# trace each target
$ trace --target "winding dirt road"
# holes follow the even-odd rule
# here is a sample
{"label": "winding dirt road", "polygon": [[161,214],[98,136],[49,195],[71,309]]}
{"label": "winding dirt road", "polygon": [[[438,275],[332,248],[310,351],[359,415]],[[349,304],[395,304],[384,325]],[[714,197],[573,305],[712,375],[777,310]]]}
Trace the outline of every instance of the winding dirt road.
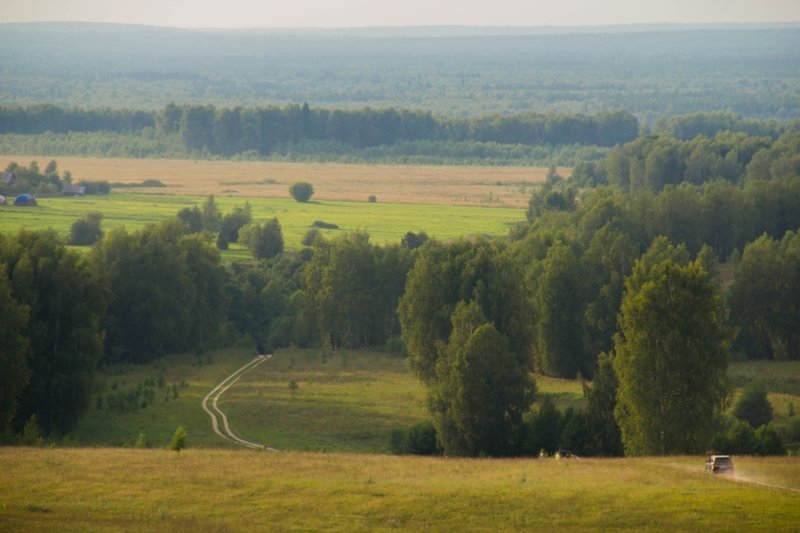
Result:
{"label": "winding dirt road", "polygon": [[[269,451],[278,452],[280,450],[242,439],[231,430],[228,419],[224,412],[218,407],[218,399],[246,373],[265,361],[271,358],[271,354],[266,355],[258,355],[253,360],[234,372],[220,383],[205,396],[201,404],[206,413],[211,417],[212,426],[215,433],[223,438],[247,447],[257,449],[265,449]],[[218,415],[222,422],[222,428],[221,430]],[[211,400],[211,407],[209,408],[209,400]]]}

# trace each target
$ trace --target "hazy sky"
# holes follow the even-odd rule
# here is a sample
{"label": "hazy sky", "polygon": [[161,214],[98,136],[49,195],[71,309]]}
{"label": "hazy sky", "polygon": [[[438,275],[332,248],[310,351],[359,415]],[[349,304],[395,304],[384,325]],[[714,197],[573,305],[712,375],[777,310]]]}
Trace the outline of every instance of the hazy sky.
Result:
{"label": "hazy sky", "polygon": [[651,23],[800,22],[800,0],[495,0],[487,1],[465,0],[134,0],[0,0],[0,22],[55,21],[87,21],[128,23],[182,27],[251,28],[392,26],[425,25],[535,26],[550,25],[559,26]]}

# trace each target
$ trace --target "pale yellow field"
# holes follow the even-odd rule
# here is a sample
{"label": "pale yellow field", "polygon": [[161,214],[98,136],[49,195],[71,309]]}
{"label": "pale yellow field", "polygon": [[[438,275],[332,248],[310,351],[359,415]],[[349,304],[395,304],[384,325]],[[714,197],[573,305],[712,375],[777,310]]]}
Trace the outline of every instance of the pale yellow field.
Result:
{"label": "pale yellow field", "polygon": [[[363,201],[374,194],[381,203],[398,203],[464,205],[491,205],[499,207],[522,207],[527,205],[533,185],[544,182],[547,169],[528,167],[427,166],[383,165],[355,165],[328,163],[243,162],[233,161],[126,159],[107,159],[76,157],[56,157],[60,172],[71,171],[75,180],[139,183],[146,179],[156,179],[165,184],[166,188],[140,189],[136,191],[185,195],[204,195],[283,198],[288,197],[288,186],[294,182],[307,181],[315,186],[314,200]],[[35,159],[43,169],[51,158],[26,155],[1,155],[0,167],[5,168],[11,160],[25,166]],[[562,176],[569,175],[569,169],[558,169]]]}
{"label": "pale yellow field", "polygon": [[[580,459],[572,461],[524,459],[455,459],[368,455],[188,449],[179,454],[165,450],[5,448],[0,448],[0,531],[17,531],[435,531],[797,531],[800,520],[796,482],[800,461],[796,458],[736,458],[737,469],[750,472],[752,481],[719,478],[703,472],[703,458]],[[774,479],[774,472],[787,472],[792,478]]]}

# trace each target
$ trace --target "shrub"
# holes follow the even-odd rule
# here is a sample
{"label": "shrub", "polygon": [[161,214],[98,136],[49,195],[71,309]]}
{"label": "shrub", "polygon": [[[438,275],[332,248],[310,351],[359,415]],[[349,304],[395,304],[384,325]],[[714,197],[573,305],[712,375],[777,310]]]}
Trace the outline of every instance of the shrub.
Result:
{"label": "shrub", "polygon": [[437,441],[436,430],[432,422],[426,420],[413,425],[408,429],[406,442],[407,444],[407,453],[415,455],[438,455],[440,452]]}
{"label": "shrub", "polygon": [[247,247],[251,252],[254,258],[259,259],[268,259],[276,256],[283,252],[284,247],[284,243],[280,224],[276,218],[265,222],[263,226],[256,224],[250,224],[242,228],[239,233],[239,241]]}
{"label": "shrub", "polygon": [[170,445],[170,449],[174,451],[179,452],[186,447],[187,436],[185,430],[183,426],[179,426],[173,435]]}
{"label": "shrub", "polygon": [[147,448],[148,444],[144,433],[140,433],[135,443],[135,447],[140,449]]}
{"label": "shrub", "polygon": [[201,232],[203,229],[203,218],[202,213],[197,206],[183,208],[183,209],[178,212],[177,218],[183,225],[186,233],[192,234]]}
{"label": "shrub", "polygon": [[786,426],[785,431],[786,436],[786,440],[791,443],[800,443],[800,416],[793,416],[789,421]]}
{"label": "shrub", "polygon": [[306,233],[302,239],[301,243],[305,246],[313,246],[314,243],[321,235],[318,229],[312,228]]}
{"label": "shrub", "polygon": [[562,423],[562,416],[550,396],[545,396],[537,413],[531,417],[530,421],[527,428],[527,441],[525,445],[526,450],[531,453],[537,453],[542,449],[548,454],[552,454],[559,448]]}
{"label": "shrub", "polygon": [[314,192],[314,189],[312,184],[305,182],[298,182],[291,185],[289,189],[290,194],[296,201],[301,202],[306,202],[310,199]]}
{"label": "shrub", "polygon": [[758,453],[758,442],[753,429],[747,422],[737,419],[731,427],[726,435],[729,448],[722,451],[729,453],[752,455]]}
{"label": "shrub", "polygon": [[408,454],[417,455],[439,455],[441,451],[438,445],[435,426],[429,421],[423,421],[413,425],[406,429],[395,429],[390,433],[389,440],[389,447],[391,452],[398,455],[404,455]]}
{"label": "shrub", "polygon": [[392,453],[398,455],[408,454],[407,437],[407,432],[403,429],[397,428],[392,430],[389,437],[389,448]]}
{"label": "shrub", "polygon": [[30,446],[38,445],[42,445],[44,442],[41,429],[36,416],[34,413],[25,424],[23,428],[22,437],[23,443]]}
{"label": "shrub", "polygon": [[243,207],[235,207],[231,213],[225,215],[222,219],[220,235],[225,237],[227,243],[237,242],[239,230],[243,227],[252,222],[252,208],[247,201]]}
{"label": "shrub", "polygon": [[748,422],[753,429],[758,428],[772,421],[773,414],[772,407],[767,397],[767,392],[766,385],[760,381],[756,381],[748,385],[734,408],[733,414],[736,418]]}
{"label": "shrub", "polygon": [[757,453],[760,455],[784,455],[786,451],[783,440],[777,430],[771,425],[763,425],[755,432],[755,436],[757,443]]}
{"label": "shrub", "polygon": [[407,355],[406,345],[402,338],[398,337],[391,337],[386,341],[384,349],[386,354],[392,356],[402,357]]}
{"label": "shrub", "polygon": [[85,215],[83,219],[75,221],[71,226],[69,244],[73,245],[82,246],[92,245],[103,237],[103,232],[100,227],[103,214],[96,212],[90,212]]}
{"label": "shrub", "polygon": [[428,239],[428,235],[423,231],[418,234],[410,231],[405,234],[401,240],[401,247],[409,249],[413,249],[421,247]]}
{"label": "shrub", "polygon": [[328,223],[320,220],[317,220],[312,223],[312,227],[316,228],[327,229],[339,229],[338,225],[332,223]]}
{"label": "shrub", "polygon": [[80,181],[77,186],[81,186],[85,187],[85,195],[106,195],[110,193],[111,187],[108,181]]}

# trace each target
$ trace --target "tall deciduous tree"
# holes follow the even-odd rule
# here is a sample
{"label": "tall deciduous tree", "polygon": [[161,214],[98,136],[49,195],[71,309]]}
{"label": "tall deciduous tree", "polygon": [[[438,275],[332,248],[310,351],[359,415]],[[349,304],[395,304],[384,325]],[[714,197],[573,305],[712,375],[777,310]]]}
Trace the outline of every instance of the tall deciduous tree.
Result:
{"label": "tall deciduous tree", "polygon": [[45,434],[69,432],[89,405],[93,382],[93,372],[102,353],[102,336],[99,321],[106,308],[106,299],[101,287],[92,276],[80,255],[68,250],[53,231],[37,232],[22,231],[14,237],[0,237],[0,263],[5,263],[14,299],[30,309],[30,316],[23,331],[30,342],[30,356],[28,360],[29,382],[19,396],[20,400],[14,424],[18,431],[30,417],[35,415]]}
{"label": "tall deciduous tree", "polygon": [[731,295],[731,318],[742,329],[737,344],[752,357],[768,357],[800,359],[800,232],[787,232],[780,242],[771,239],[765,235],[748,245],[737,268],[736,276]]}
{"label": "tall deciduous tree", "polygon": [[203,230],[213,233],[219,232],[222,224],[222,216],[219,208],[213,195],[209,195],[203,204],[202,209],[202,220]]}
{"label": "tall deciduous tree", "polygon": [[535,388],[525,365],[521,366],[510,349],[508,341],[492,324],[487,322],[476,302],[462,303],[457,305],[452,317],[452,332],[448,344],[439,348],[442,353],[436,365],[436,383],[430,390],[430,405],[441,444],[445,453],[451,455],[487,455],[498,456],[518,453],[522,444],[522,415],[530,408]]}
{"label": "tall deciduous tree", "polygon": [[316,317],[322,338],[331,348],[380,345],[397,332],[398,326],[395,312],[411,262],[411,252],[396,246],[381,248],[370,244],[367,233],[351,233],[336,239],[329,240],[317,239],[314,245],[314,255],[304,271],[303,279],[309,303]]}
{"label": "tall deciduous tree", "polygon": [[221,265],[218,251],[212,248],[198,236],[186,236],[184,226],[177,220],[165,222],[158,226],[150,225],[135,233],[128,233],[123,229],[114,229],[92,253],[92,261],[96,274],[110,290],[111,302],[104,320],[106,332],[106,358],[111,361],[145,362],[168,351],[188,350],[205,346],[215,335],[224,321],[228,300],[224,297],[225,272]]}
{"label": "tall deciduous tree", "polygon": [[427,384],[435,380],[435,369],[438,356],[437,343],[447,343],[452,327],[451,316],[457,304],[474,300],[486,317],[508,341],[510,349],[521,366],[531,367],[530,348],[531,344],[530,307],[518,262],[504,248],[482,240],[475,243],[462,240],[451,244],[428,241],[421,249],[420,255],[409,273],[405,291],[398,308],[403,337],[408,347],[410,364],[415,373]]}
{"label": "tall deciduous tree", "polygon": [[614,416],[614,411],[617,401],[618,380],[613,368],[613,359],[609,354],[601,353],[598,358],[598,367],[591,386],[584,385],[584,394],[587,400],[587,409],[586,413],[588,429],[587,450],[591,455],[606,456],[618,456],[624,453],[619,427]]}
{"label": "tall deciduous tree", "polygon": [[241,228],[238,240],[249,248],[254,258],[259,259],[268,259],[276,256],[283,252],[284,246],[284,242],[280,224],[276,217],[265,222],[263,226],[259,224],[249,224]]}
{"label": "tall deciduous tree", "polygon": [[[0,367],[2,371],[0,375],[0,433],[4,433],[8,428],[17,410],[19,394],[27,384],[30,377],[27,366],[29,346],[29,341],[23,334],[28,321],[29,307],[20,304],[13,298],[5,265],[0,263],[0,322]],[[0,238],[0,244],[4,239]]]}
{"label": "tall deciduous tree", "polygon": [[695,262],[682,267],[668,259],[651,266],[641,260],[637,262],[632,275],[628,278],[619,319],[620,332],[615,338],[614,368],[619,380],[615,415],[621,430],[626,453],[633,455],[703,452],[711,441],[728,398],[726,375],[728,352],[728,334],[722,322],[719,298],[705,271]]}
{"label": "tall deciduous tree", "polygon": [[537,312],[535,354],[538,365],[544,373],[552,376],[573,378],[580,372],[585,374],[592,371],[592,363],[584,354],[582,333],[584,301],[582,272],[578,259],[566,245],[558,244],[550,248],[544,263],[544,270],[537,282],[537,289],[534,299]]}

